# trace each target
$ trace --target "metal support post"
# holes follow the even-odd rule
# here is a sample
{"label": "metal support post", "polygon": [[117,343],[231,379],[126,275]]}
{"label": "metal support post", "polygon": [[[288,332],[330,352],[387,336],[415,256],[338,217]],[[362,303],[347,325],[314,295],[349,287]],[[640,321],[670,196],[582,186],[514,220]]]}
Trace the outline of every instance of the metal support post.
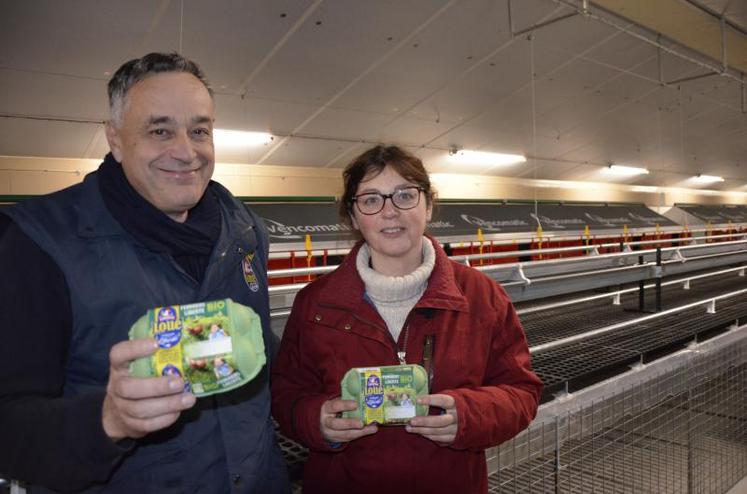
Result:
{"label": "metal support post", "polygon": [[512,14],[512,0],[508,0],[507,5],[508,12],[507,13],[509,32],[513,38],[514,34],[514,32]]}
{"label": "metal support post", "polygon": [[657,58],[658,70],[659,82],[661,86],[665,85],[662,54],[661,45],[661,34],[657,34]]}
{"label": "metal support post", "polygon": [[[645,280],[639,280],[639,291],[638,295],[639,295],[638,299],[639,303],[639,311],[644,311],[645,307]],[[644,259],[642,255],[639,255],[638,264],[641,265],[644,263]]]}
{"label": "metal support post", "polygon": [[[655,292],[656,308],[656,312],[660,312],[662,309],[662,298],[661,277],[659,273],[657,273],[657,277],[655,281]],[[657,247],[656,252],[656,265],[659,269],[662,266],[661,247]]]}
{"label": "metal support post", "polygon": [[692,417],[693,399],[692,388],[688,388],[687,395],[687,429],[686,433],[687,447],[687,492],[690,493],[694,492],[693,489],[693,449],[692,432],[693,434],[692,425]]}
{"label": "metal support post", "polygon": [[555,418],[555,472],[554,470],[555,478],[555,493],[560,494],[560,471],[561,467],[560,450],[560,425],[559,414]]}
{"label": "metal support post", "polygon": [[721,43],[721,52],[722,72],[726,72],[728,67],[727,64],[727,58],[726,35],[726,21],[724,15],[720,19]]}

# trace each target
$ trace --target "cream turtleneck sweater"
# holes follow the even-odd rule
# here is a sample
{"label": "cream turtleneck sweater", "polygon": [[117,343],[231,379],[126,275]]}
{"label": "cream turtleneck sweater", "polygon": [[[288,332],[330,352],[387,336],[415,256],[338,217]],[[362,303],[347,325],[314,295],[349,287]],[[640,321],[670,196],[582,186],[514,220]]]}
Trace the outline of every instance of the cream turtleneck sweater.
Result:
{"label": "cream turtleneck sweater", "polygon": [[367,244],[363,244],[358,253],[356,261],[356,266],[359,274],[365,285],[366,293],[384,320],[395,341],[397,341],[407,316],[425,291],[435,263],[435,250],[431,242],[427,237],[423,237],[423,263],[412,272],[403,276],[387,276],[377,272],[370,267],[370,251]]}

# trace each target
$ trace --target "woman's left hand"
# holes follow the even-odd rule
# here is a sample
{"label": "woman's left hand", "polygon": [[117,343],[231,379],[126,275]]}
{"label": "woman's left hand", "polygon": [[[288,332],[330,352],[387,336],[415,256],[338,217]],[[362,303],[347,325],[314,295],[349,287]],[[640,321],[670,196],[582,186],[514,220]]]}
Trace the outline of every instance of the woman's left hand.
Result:
{"label": "woman's left hand", "polygon": [[454,442],[458,429],[458,420],[457,411],[454,398],[452,396],[443,394],[424,395],[417,400],[418,404],[426,405],[443,409],[442,414],[438,415],[419,416],[412,418],[406,428],[407,432],[419,434],[441,445],[445,446]]}

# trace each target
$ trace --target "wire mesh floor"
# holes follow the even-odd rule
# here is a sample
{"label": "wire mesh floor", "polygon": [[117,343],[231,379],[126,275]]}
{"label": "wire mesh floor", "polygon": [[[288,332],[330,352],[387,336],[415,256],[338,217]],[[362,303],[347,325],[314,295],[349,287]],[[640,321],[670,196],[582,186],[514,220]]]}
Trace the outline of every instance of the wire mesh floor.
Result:
{"label": "wire mesh floor", "polygon": [[497,471],[489,478],[489,493],[723,493],[747,475],[747,337],[712,354],[695,356],[686,366],[658,375],[649,381],[621,390],[611,390],[609,397],[578,410],[556,417],[554,421],[533,424],[527,432],[494,450]]}

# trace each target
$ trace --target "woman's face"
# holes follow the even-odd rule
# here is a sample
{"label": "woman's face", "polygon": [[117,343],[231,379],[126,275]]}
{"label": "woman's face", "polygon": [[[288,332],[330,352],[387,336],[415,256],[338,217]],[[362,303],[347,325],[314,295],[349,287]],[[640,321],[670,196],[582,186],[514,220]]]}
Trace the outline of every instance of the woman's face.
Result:
{"label": "woman's face", "polygon": [[[422,262],[422,241],[427,222],[431,219],[432,208],[428,205],[425,194],[420,191],[419,204],[412,209],[402,210],[394,206],[391,199],[386,199],[383,210],[373,215],[363,215],[355,204],[352,208],[352,222],[355,229],[359,230],[370,249],[373,268],[380,273],[391,276],[402,276],[415,270]],[[400,189],[417,185],[405,179],[388,165],[378,175],[365,177],[360,183],[355,196],[372,192],[384,194],[390,194]]]}

